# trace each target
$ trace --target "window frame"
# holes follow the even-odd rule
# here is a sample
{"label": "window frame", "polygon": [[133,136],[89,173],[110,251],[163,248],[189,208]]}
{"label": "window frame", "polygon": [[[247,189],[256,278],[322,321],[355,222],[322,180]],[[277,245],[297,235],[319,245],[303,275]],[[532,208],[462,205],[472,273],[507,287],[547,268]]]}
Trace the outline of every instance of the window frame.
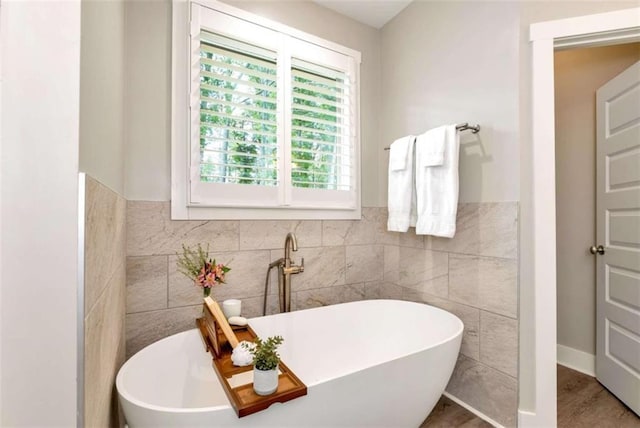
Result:
{"label": "window frame", "polygon": [[[171,135],[171,219],[197,219],[201,220],[222,219],[284,219],[288,220],[317,219],[361,219],[361,212],[360,105],[359,89],[360,85],[359,67],[361,60],[361,53],[348,48],[214,0],[199,0],[195,1],[173,0],[172,64],[172,112]],[[296,194],[304,194],[306,190],[290,186],[279,186],[281,198],[289,205],[268,206],[258,199],[251,205],[226,204],[218,206],[199,206],[189,202],[192,169],[189,163],[192,156],[192,138],[199,138],[199,128],[192,123],[194,103],[191,91],[191,84],[195,72],[191,63],[192,35],[197,35],[202,27],[198,14],[202,7],[231,18],[227,26],[237,19],[246,21],[247,25],[264,27],[265,31],[281,34],[280,38],[289,37],[293,47],[299,41],[312,44],[324,49],[350,58],[352,66],[348,71],[355,77],[353,108],[353,152],[352,165],[353,187],[350,191],[353,197],[347,203],[340,204],[329,196],[332,191],[318,191],[316,195],[325,194],[325,197],[319,196],[313,200],[295,199]],[[291,111],[285,110],[283,125],[278,118],[278,138],[291,130],[286,121],[291,119]],[[286,163],[290,157],[290,145],[286,143],[281,164],[281,173],[290,174],[290,165]],[[278,88],[280,105],[288,98],[285,88]],[[290,67],[290,55],[284,62],[279,58],[278,67]],[[335,207],[327,208],[328,203],[333,203]],[[216,32],[225,34],[216,27]],[[233,31],[227,35],[233,37]]]}

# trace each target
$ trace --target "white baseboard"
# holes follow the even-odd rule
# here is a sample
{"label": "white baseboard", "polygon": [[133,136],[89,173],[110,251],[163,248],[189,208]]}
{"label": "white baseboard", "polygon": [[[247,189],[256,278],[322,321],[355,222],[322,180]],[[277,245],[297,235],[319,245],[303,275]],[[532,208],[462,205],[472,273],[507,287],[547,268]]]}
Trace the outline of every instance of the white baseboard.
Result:
{"label": "white baseboard", "polygon": [[557,362],[561,365],[583,373],[593,377],[595,377],[595,355],[590,354],[573,348],[558,344],[557,347]]}
{"label": "white baseboard", "polygon": [[504,426],[500,424],[491,418],[454,396],[447,392],[444,392],[443,395],[448,398],[475,415],[484,420],[493,426],[497,428],[504,428]]}

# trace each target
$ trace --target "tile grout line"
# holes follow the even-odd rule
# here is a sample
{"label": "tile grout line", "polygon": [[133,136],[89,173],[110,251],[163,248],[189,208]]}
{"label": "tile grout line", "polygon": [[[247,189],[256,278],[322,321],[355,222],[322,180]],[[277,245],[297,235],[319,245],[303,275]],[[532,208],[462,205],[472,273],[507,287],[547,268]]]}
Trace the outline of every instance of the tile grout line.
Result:
{"label": "tile grout line", "polygon": [[477,363],[482,365],[503,375],[507,376],[517,382],[518,380],[518,376],[514,376],[505,372],[486,363],[478,360]]}
{"label": "tile grout line", "polygon": [[[133,312],[127,312],[126,315],[131,315],[149,313],[154,312],[169,311],[175,309],[179,309],[183,308],[199,306],[201,303],[195,303],[191,304],[188,304],[156,309],[145,310]],[[308,292],[306,291],[327,290],[332,289],[338,287],[347,287],[347,286],[364,284],[365,281],[356,282],[352,283],[346,283],[346,280],[344,284],[338,284],[330,286],[324,287],[317,287],[301,290],[296,291],[292,293]],[[238,297],[240,300],[245,299],[252,299],[259,298],[263,297],[263,294],[257,294],[248,296]],[[270,293],[269,296],[276,296],[277,294]]]}
{"label": "tile grout line", "polygon": [[450,280],[451,276],[450,267],[451,266],[450,261],[450,254],[451,253],[447,252],[447,300],[451,300],[450,297],[450,285],[451,281]]}
{"label": "tile grout line", "polygon": [[[509,315],[502,314],[497,312],[472,305],[468,303],[458,301],[450,298],[446,298],[433,294],[434,293],[422,292],[430,297],[445,300],[449,302],[469,308],[489,313],[493,315],[505,318],[512,320],[519,321],[519,320],[516,316],[515,318]],[[404,289],[413,290],[409,287],[404,286],[398,284],[393,284]],[[441,275],[441,276],[434,278],[435,279],[442,277],[446,275]]]}
{"label": "tile grout line", "polygon": [[[451,254],[455,256],[464,256],[484,258],[490,259],[494,259],[508,261],[518,261],[518,257],[512,258],[508,257],[504,257],[474,253],[459,252],[441,249],[424,248],[423,250],[436,252],[441,253],[446,253]],[[408,247],[411,248],[418,248],[416,247]]]}
{"label": "tile grout line", "polygon": [[[514,379],[518,380],[518,375],[514,376],[482,360],[481,352],[482,340],[482,333],[481,335],[482,327],[482,315],[480,312],[479,317],[479,330],[478,335],[479,349],[479,358],[478,363],[479,363],[489,368],[497,371]],[[516,363],[516,371],[519,369]]]}
{"label": "tile grout line", "polygon": [[482,346],[482,316],[481,309],[478,313],[478,362],[480,363],[484,363],[481,361],[482,355],[482,350],[481,352]]}

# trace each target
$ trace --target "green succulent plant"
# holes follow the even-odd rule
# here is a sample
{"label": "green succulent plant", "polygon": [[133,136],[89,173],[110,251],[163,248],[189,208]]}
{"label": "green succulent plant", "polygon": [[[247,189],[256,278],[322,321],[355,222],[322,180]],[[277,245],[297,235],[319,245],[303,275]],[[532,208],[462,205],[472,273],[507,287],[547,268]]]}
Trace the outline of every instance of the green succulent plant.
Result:
{"label": "green succulent plant", "polygon": [[280,356],[277,351],[277,347],[285,340],[280,336],[272,336],[263,341],[259,338],[256,338],[254,347],[243,344],[241,345],[253,355],[253,363],[256,369],[261,370],[274,370],[278,365],[280,360]]}

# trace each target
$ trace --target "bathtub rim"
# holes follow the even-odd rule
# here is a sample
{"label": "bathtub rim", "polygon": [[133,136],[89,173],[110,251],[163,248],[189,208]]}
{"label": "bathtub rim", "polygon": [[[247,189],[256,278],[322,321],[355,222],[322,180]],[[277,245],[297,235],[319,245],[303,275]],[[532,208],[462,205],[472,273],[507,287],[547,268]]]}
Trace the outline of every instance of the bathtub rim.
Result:
{"label": "bathtub rim", "polygon": [[[129,402],[139,407],[154,411],[169,413],[194,413],[218,411],[228,409],[232,410],[233,408],[226,394],[223,395],[227,401],[226,405],[221,405],[206,407],[197,407],[189,408],[160,406],[148,403],[132,397],[127,391],[126,393],[121,389],[123,376],[121,375],[130,361],[140,353],[159,343],[173,339],[177,336],[184,335],[191,333],[198,329],[194,328],[168,336],[150,344],[138,351],[133,355],[121,366],[116,377],[116,387],[118,395]],[[447,338],[398,357],[365,367],[354,371],[348,374],[353,374],[394,361],[429,350],[455,340],[463,334],[464,328],[464,324],[460,318],[451,312],[426,303],[407,301],[395,299],[368,299],[360,301],[340,303],[332,306],[345,305],[360,302],[372,301],[381,302],[399,302],[420,305],[424,305],[436,310],[444,312],[451,316],[458,324],[455,334]],[[306,384],[309,389],[314,386],[329,382],[337,378],[331,377],[318,382]],[[320,307],[305,309],[302,311],[310,311],[321,310],[326,307]],[[268,316],[279,315],[281,314],[274,314]]]}

